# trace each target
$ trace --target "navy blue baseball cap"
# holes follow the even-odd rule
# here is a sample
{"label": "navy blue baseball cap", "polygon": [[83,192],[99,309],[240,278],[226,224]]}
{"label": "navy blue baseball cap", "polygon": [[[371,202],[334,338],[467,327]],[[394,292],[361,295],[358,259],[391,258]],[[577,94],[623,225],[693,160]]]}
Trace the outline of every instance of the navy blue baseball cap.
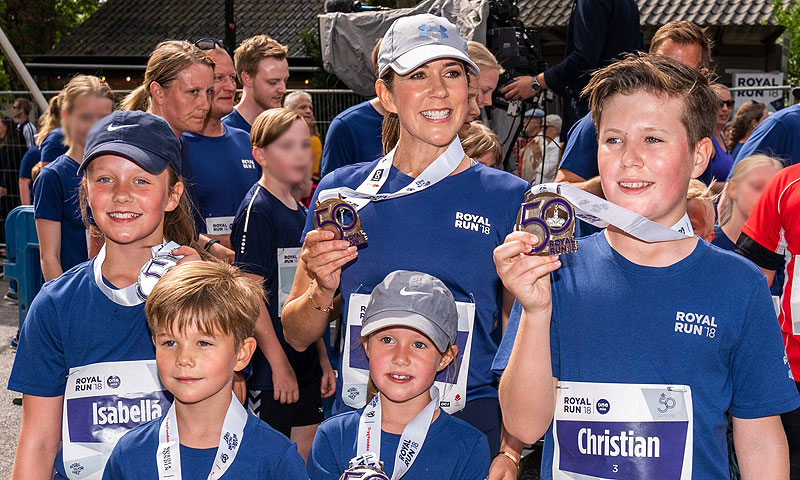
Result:
{"label": "navy blue baseball cap", "polygon": [[83,172],[91,160],[102,155],[117,155],[129,159],[148,172],[154,174],[159,174],[170,165],[180,174],[182,165],[181,144],[171,127],[162,117],[142,111],[116,111],[97,122],[90,131],[82,163],[79,168],[79,175]]}

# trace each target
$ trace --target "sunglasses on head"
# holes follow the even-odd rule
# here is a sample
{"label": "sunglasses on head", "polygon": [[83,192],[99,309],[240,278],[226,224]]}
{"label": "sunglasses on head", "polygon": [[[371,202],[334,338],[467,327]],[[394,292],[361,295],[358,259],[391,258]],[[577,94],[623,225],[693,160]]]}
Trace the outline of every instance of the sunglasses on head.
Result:
{"label": "sunglasses on head", "polygon": [[205,51],[212,50],[218,46],[223,49],[227,48],[221,40],[210,38],[204,38],[196,41],[193,45],[198,48]]}
{"label": "sunglasses on head", "polygon": [[720,101],[720,106],[726,106],[729,108],[733,108],[733,107],[735,103],[733,100],[728,100],[726,101]]}

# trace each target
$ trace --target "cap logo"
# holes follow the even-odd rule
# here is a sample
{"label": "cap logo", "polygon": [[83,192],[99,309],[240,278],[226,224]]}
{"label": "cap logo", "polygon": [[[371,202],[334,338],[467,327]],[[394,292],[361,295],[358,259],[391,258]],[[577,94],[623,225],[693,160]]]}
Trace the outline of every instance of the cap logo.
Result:
{"label": "cap logo", "polygon": [[120,129],[139,126],[135,124],[130,124],[132,125],[122,125],[116,126],[110,125],[107,127],[107,131],[112,132]]}
{"label": "cap logo", "polygon": [[410,291],[406,290],[406,287],[403,287],[399,292],[401,296],[422,295],[427,295],[427,293],[425,292],[420,292]]}
{"label": "cap logo", "polygon": [[432,38],[437,37],[442,39],[449,38],[446,32],[446,27],[439,25],[432,25],[423,24],[418,27],[418,29],[421,30],[419,37],[427,37]]}

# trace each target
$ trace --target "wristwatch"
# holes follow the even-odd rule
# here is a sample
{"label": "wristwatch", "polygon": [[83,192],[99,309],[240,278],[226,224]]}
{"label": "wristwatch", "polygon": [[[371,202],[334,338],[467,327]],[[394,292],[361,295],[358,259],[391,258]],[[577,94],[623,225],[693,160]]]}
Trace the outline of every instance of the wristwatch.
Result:
{"label": "wristwatch", "polygon": [[538,76],[539,75],[531,77],[533,78],[532,80],[531,87],[534,93],[535,94],[541,92],[543,89],[539,82],[538,81]]}

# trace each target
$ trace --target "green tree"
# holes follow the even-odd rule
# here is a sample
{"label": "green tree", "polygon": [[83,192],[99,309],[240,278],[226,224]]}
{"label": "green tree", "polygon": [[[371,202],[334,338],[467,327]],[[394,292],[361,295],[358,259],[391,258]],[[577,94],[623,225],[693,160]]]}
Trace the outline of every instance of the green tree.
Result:
{"label": "green tree", "polygon": [[[83,21],[96,11],[105,0],[0,0],[0,25],[21,57],[46,53]],[[23,87],[12,67],[6,59],[1,56],[2,64],[0,71],[0,89]]]}
{"label": "green tree", "polygon": [[785,27],[789,40],[788,47],[789,51],[788,68],[786,84],[796,85],[800,84],[800,2],[793,0],[773,0],[772,4],[773,8],[772,18],[776,24]]}

